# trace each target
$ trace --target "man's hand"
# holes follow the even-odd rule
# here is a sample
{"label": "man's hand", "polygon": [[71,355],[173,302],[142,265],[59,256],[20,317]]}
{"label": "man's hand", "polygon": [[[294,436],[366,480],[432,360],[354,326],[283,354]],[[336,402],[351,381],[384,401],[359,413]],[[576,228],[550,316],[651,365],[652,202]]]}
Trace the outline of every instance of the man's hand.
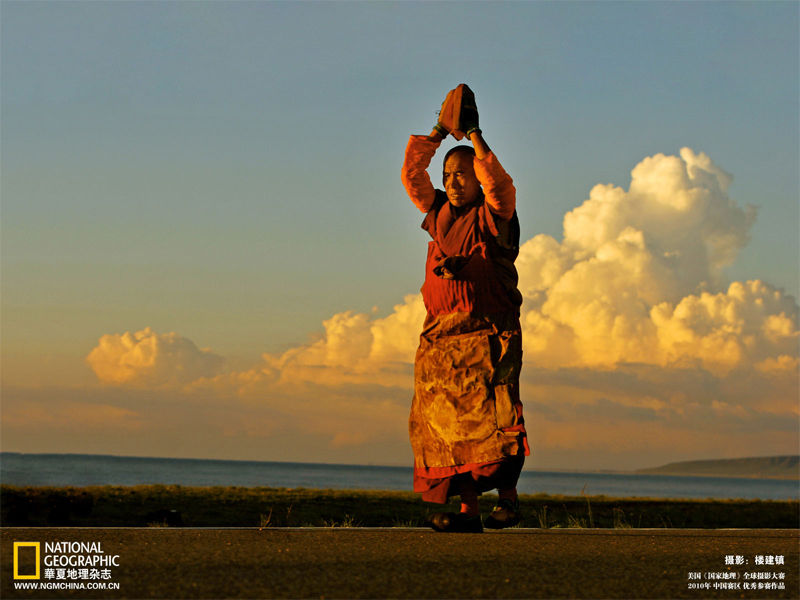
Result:
{"label": "man's hand", "polygon": [[475,146],[478,158],[482,159],[490,150],[483,140],[479,126],[479,117],[474,94],[467,84],[461,84],[449,91],[442,105],[437,122],[428,138],[439,142],[451,134],[456,140],[460,140],[466,136]]}
{"label": "man's hand", "polygon": [[474,94],[470,88],[465,84],[461,84],[462,89],[461,98],[461,102],[458,129],[464,132],[468,138],[475,130],[480,131],[479,126],[479,117]]}
{"label": "man's hand", "polygon": [[456,99],[454,96],[456,89],[449,91],[443,103],[442,103],[437,122],[433,128],[432,135],[434,131],[443,139],[447,137],[451,132],[457,128],[457,119],[453,118],[458,116],[454,109],[453,103]]}
{"label": "man's hand", "polygon": [[462,96],[464,89],[470,90],[465,84],[462,84],[449,91],[441,108],[437,125],[441,126],[445,130],[457,140],[461,140],[464,136],[464,130],[460,125],[460,120],[462,101]]}

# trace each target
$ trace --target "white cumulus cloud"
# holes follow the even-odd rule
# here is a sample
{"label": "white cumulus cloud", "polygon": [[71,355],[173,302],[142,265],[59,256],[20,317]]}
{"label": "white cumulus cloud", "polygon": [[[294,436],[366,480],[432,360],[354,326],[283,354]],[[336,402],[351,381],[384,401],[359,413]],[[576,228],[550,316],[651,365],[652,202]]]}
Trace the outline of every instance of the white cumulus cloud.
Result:
{"label": "white cumulus cloud", "polygon": [[323,385],[355,384],[359,383],[384,386],[412,387],[408,366],[412,363],[425,313],[425,309],[420,294],[406,296],[403,303],[395,306],[393,312],[385,317],[379,318],[363,313],[345,312],[336,314],[324,322],[324,336],[311,344],[295,347],[279,355],[264,354],[265,365],[261,370],[265,377],[277,375],[279,383],[289,384],[307,382]]}
{"label": "white cumulus cloud", "polygon": [[209,350],[198,348],[192,341],[173,332],[158,335],[148,327],[136,333],[108,334],[101,337],[97,346],[91,351],[86,360],[100,381],[107,383],[157,387],[186,384],[203,377],[211,377],[222,371],[223,359]]}
{"label": "white cumulus cloud", "polygon": [[727,194],[732,177],[717,166],[705,155],[684,147],[678,156],[658,155],[644,159],[633,169],[629,191],[612,185],[595,185],[585,203],[565,215],[563,242],[542,234],[523,244],[518,264],[524,301],[523,310],[526,349],[536,363],[550,367],[581,366],[608,368],[627,362],[666,365],[695,358],[706,368],[725,370],[796,353],[797,329],[797,306],[793,298],[761,281],[737,282],[722,290],[723,271],[747,242],[756,211],[739,207]]}

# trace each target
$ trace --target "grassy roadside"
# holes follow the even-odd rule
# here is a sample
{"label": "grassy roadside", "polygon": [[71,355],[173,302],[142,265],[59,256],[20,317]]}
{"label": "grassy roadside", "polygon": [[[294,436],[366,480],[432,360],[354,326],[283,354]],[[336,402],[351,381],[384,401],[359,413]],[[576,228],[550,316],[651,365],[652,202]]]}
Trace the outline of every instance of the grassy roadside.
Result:
{"label": "grassy roadside", "polygon": [[[2,485],[0,489],[0,523],[4,526],[136,526],[267,527],[306,526],[329,527],[337,526],[394,527],[422,526],[426,513],[443,507],[424,503],[412,492],[296,489],[256,487],[193,487],[154,485],[75,487],[25,487]],[[641,498],[614,498],[602,496],[551,496],[539,494],[520,497],[526,527],[557,528],[581,527],[732,528],[800,528],[800,501],[720,500],[692,500]],[[488,493],[481,498],[482,512],[488,513],[497,497]],[[446,509],[457,510],[457,505],[452,504]]]}

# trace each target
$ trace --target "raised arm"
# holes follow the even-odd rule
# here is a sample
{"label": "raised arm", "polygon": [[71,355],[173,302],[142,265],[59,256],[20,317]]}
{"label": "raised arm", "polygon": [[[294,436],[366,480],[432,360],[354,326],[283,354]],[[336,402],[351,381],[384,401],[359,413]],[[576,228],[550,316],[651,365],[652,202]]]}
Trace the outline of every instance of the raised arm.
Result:
{"label": "raised arm", "polygon": [[435,128],[429,136],[419,135],[411,135],[407,145],[401,175],[402,182],[412,202],[423,212],[427,213],[433,206],[435,198],[435,189],[427,172],[428,167],[443,138],[442,134]]}
{"label": "raised arm", "polygon": [[481,130],[476,127],[469,133],[469,138],[473,145],[476,155],[473,162],[476,175],[483,189],[486,203],[493,214],[504,220],[512,219],[516,205],[516,191],[512,179],[504,169],[484,140]]}
{"label": "raised arm", "polygon": [[493,153],[484,139],[479,124],[479,116],[473,92],[465,84],[460,114],[459,125],[473,145],[475,152],[474,167],[476,175],[483,189],[486,203],[493,214],[504,220],[510,220],[514,214],[516,203],[516,191],[511,178],[506,172]]}

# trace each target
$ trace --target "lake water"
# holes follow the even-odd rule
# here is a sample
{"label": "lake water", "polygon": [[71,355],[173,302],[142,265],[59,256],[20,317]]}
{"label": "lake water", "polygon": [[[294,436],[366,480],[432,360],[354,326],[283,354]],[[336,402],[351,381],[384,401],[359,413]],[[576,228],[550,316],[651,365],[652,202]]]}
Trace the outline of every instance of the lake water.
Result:
{"label": "lake water", "polygon": [[[27,454],[0,452],[0,482],[13,485],[62,486],[168,484],[190,486],[260,486],[293,488],[411,490],[412,471],[411,467],[399,467],[192,459],[152,458],[65,454]],[[788,480],[710,477],[686,477],[616,473],[591,473],[536,471],[523,471],[517,489],[521,494],[601,495],[624,497],[753,499],[773,500],[800,499],[800,482]]]}

